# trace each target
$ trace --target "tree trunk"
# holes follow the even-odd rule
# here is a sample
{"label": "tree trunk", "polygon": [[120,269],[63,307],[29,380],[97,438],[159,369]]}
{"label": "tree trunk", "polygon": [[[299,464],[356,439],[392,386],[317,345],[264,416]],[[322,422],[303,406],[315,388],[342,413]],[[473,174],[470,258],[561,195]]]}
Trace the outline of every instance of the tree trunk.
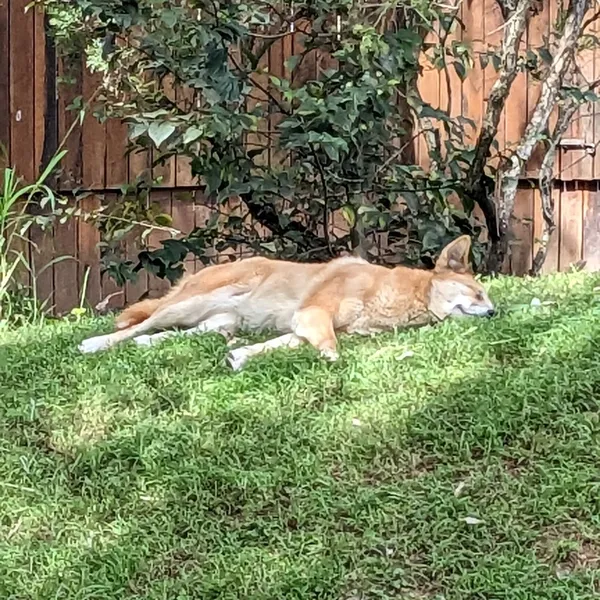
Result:
{"label": "tree trunk", "polygon": [[490,153],[491,146],[496,136],[502,112],[514,81],[518,73],[518,61],[520,44],[527,25],[527,18],[533,0],[519,0],[518,4],[508,14],[508,18],[504,29],[503,52],[498,77],[490,91],[486,111],[475,149],[475,156],[468,175],[465,187],[465,194],[472,202],[479,205],[484,215],[489,236],[493,243],[498,242],[498,232],[495,206],[493,200],[489,195],[485,179],[485,169]]}
{"label": "tree trunk", "polygon": [[559,98],[561,88],[568,69],[573,63],[578,40],[580,36],[584,17],[589,7],[590,0],[570,0],[563,32],[547,76],[542,85],[540,97],[520,143],[499,174],[499,195],[497,199],[498,215],[498,239],[493,243],[487,266],[489,271],[496,273],[501,271],[508,253],[508,238],[518,185],[524,167],[547,126],[549,118]]}

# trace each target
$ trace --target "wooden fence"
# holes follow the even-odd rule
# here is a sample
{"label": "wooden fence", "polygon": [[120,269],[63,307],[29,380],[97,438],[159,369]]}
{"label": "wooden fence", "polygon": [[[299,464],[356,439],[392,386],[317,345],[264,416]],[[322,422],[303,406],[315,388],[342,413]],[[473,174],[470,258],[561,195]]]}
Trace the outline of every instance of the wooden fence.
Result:
{"label": "wooden fence", "polygon": [[[80,65],[78,83],[68,89],[57,83],[61,70],[45,32],[44,15],[34,10],[24,11],[30,0],[0,0],[0,142],[6,150],[8,160],[26,180],[33,180],[44,160],[71,126],[74,116],[67,108],[75,96],[89,97],[99,82]],[[580,109],[566,136],[576,142],[560,151],[555,189],[558,229],[546,265],[546,270],[561,270],[585,260],[587,268],[600,270],[600,152],[594,152],[600,141],[600,107],[588,104]],[[56,227],[53,233],[32,232],[31,262],[37,273],[37,293],[61,314],[77,304],[83,291],[91,304],[117,290],[109,278],[100,278],[97,230],[85,222],[72,221]],[[90,116],[68,139],[63,189],[74,187],[94,192],[82,201],[86,209],[114,196],[122,184],[133,181],[140,172],[151,167],[149,152],[125,156],[126,128],[117,120],[101,124]],[[464,0],[461,17],[466,29],[457,35],[471,44],[475,54],[475,65],[464,82],[451,69],[447,76],[425,65],[419,86],[425,99],[435,107],[448,108],[453,116],[465,115],[479,124],[485,111],[486,99],[497,75],[491,64],[483,69],[477,56],[500,44],[503,23],[496,0]],[[152,174],[162,176],[162,183],[150,196],[173,216],[174,227],[186,233],[204,222],[208,210],[196,191],[185,159],[173,158]],[[528,271],[542,224],[539,193],[533,188],[542,153],[536,152],[529,164],[517,200],[511,268],[517,275]],[[508,147],[519,139],[539,94],[539,84],[523,72],[518,76],[504,112],[498,136],[499,147]],[[532,48],[542,46],[556,17],[559,0],[550,0],[530,22],[525,42]],[[272,73],[284,75],[284,61],[297,51],[302,41],[297,33],[275,43],[268,52],[269,68]],[[113,300],[113,305],[133,302],[148,290],[153,295],[163,290],[167,283],[144,275],[134,284],[129,284]],[[589,80],[600,77],[600,50],[585,52],[579,65]],[[417,139],[415,153],[422,166],[427,166],[426,154]],[[54,256],[71,256],[73,260],[64,260],[41,272]],[[313,56],[304,67],[319,72],[319,56]],[[152,233],[148,245],[157,246],[161,236]],[[471,131],[468,136],[474,141],[477,131]],[[194,270],[196,263],[189,260],[188,267]],[[126,249],[135,255],[135,246]]]}

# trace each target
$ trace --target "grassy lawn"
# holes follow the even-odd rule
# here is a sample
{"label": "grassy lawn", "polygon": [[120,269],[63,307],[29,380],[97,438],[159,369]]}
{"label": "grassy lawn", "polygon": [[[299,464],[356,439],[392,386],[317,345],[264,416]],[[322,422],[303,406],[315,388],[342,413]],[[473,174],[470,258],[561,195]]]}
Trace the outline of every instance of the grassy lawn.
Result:
{"label": "grassy lawn", "polygon": [[108,319],[58,323],[0,332],[0,599],[330,599],[334,600],[411,599],[592,599],[600,596],[600,288],[600,277],[571,274],[536,280],[497,279],[490,288],[501,314],[492,320],[458,320],[438,326],[369,338],[341,338],[342,359],[334,365],[320,361],[313,350],[281,351],[252,361],[245,371],[235,375],[224,366],[225,344],[218,336],[176,339],[149,350],[126,345],[101,355],[79,355],[75,346],[83,337],[111,327]]}

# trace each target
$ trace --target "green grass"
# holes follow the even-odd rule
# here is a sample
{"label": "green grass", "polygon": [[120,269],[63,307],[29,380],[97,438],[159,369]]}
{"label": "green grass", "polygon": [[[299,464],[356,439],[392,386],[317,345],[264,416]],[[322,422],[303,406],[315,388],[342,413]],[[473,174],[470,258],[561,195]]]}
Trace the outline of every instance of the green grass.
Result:
{"label": "green grass", "polygon": [[[499,279],[490,288],[501,314],[490,320],[464,320],[367,339],[342,337],[339,363],[323,363],[311,348],[278,352],[251,361],[245,371],[235,375],[224,366],[225,344],[218,336],[176,339],[147,350],[128,344],[101,355],[80,355],[75,347],[82,338],[111,327],[108,319],[57,323],[0,332],[0,599],[333,599],[592,599],[600,595],[600,296],[600,277],[572,274],[533,280]],[[533,297],[549,303],[531,307]]]}

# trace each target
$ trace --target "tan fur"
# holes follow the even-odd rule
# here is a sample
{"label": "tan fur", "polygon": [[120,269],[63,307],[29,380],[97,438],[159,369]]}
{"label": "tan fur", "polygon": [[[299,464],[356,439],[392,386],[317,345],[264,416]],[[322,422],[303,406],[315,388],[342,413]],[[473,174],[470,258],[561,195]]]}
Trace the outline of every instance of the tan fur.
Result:
{"label": "tan fur", "polygon": [[[370,264],[358,258],[346,257],[319,264],[301,264],[256,257],[228,264],[209,267],[185,279],[161,299],[141,302],[125,310],[117,322],[118,332],[85,341],[80,348],[84,351],[97,351],[153,330],[180,327],[196,327],[198,331],[217,330],[231,334],[238,328],[251,330],[272,329],[288,334],[269,343],[246,349],[248,356],[281,345],[296,346],[299,340],[309,342],[331,360],[337,357],[337,332],[370,334],[400,326],[423,324],[459,314],[484,315],[491,314],[493,307],[483,287],[474,278],[469,267],[470,238],[463,236],[450,244],[443,250],[434,270],[428,271],[398,267],[391,269]],[[147,342],[154,336],[143,336]]]}
{"label": "tan fur", "polygon": [[140,323],[144,321],[154,313],[159,307],[163,303],[163,299],[148,299],[139,302],[125,309],[117,318],[115,322],[115,326],[118,330],[127,328]]}

